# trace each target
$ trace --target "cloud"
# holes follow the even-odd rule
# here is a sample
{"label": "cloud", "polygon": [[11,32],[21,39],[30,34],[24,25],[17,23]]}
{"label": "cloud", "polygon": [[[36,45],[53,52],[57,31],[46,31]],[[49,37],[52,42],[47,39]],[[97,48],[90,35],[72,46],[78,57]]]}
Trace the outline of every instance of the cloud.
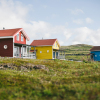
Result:
{"label": "cloud", "polygon": [[99,45],[100,41],[99,36],[100,38],[100,29],[96,30],[93,30],[86,27],[82,27],[78,28],[73,31],[74,39],[73,38],[72,43],[76,43],[74,42],[79,43],[77,42],[84,44],[97,45]]}
{"label": "cloud", "polygon": [[13,0],[0,0],[0,15],[1,13],[0,20],[0,24],[3,25],[1,26],[6,28],[17,27],[23,25],[25,23],[26,19],[27,16],[26,16],[28,13],[28,7],[24,7],[22,3],[20,2],[13,2]]}
{"label": "cloud", "polygon": [[83,24],[83,20],[81,19],[76,19],[78,20],[73,20],[74,23],[79,24]]}
{"label": "cloud", "polygon": [[94,21],[90,18],[86,18],[85,21],[86,19],[86,23],[90,24],[91,23]]}
{"label": "cloud", "polygon": [[90,29],[86,27],[81,27],[79,28],[78,28],[74,30],[74,34],[77,36],[74,37],[74,41],[80,41],[81,43],[86,42],[88,41],[86,40],[92,36],[90,36],[92,32],[93,35],[93,31]]}
{"label": "cloud", "polygon": [[[26,43],[30,44],[34,39],[40,39],[44,38],[42,39],[51,38],[57,38],[60,44],[63,45],[70,45],[78,43],[82,43],[94,45],[100,45],[100,38],[99,40],[100,34],[100,29],[94,30],[90,29],[87,27],[81,27],[74,29],[69,28],[69,30],[66,25],[63,25],[59,26],[61,25],[57,26],[59,25],[54,26],[51,24],[44,21],[36,21],[27,19],[27,15],[29,14],[29,10],[30,10],[28,6],[23,6],[25,5],[20,2],[15,1],[15,2],[12,0],[0,0],[0,15],[1,13],[0,20],[0,28],[1,30],[4,26],[7,30],[7,28],[17,28],[22,27],[28,35],[30,37],[30,41]],[[84,13],[80,10],[77,10],[78,13]],[[79,24],[80,20],[77,20],[78,24]]]}
{"label": "cloud", "polygon": [[84,13],[83,10],[79,9],[73,9],[75,10],[69,9],[68,9],[71,13],[72,14],[77,15],[81,13],[82,15]]}

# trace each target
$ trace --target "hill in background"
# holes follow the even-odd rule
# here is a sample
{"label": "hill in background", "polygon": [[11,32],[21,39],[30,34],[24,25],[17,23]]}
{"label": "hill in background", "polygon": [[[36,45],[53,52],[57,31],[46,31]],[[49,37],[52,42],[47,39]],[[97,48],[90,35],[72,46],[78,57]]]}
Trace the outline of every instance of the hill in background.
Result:
{"label": "hill in background", "polygon": [[65,50],[66,52],[66,54],[87,54],[91,51],[89,51],[93,46],[92,45],[82,44],[78,44],[74,45],[66,46],[61,46],[60,48],[61,50]]}
{"label": "hill in background", "polygon": [[61,45],[60,50],[65,50],[66,51],[65,54],[65,58],[71,60],[69,59],[78,60],[82,60],[84,58],[88,59],[87,58],[87,54],[91,53],[90,52],[89,50],[93,47],[92,45],[82,44],[77,44],[75,45],[66,46],[62,46]]}

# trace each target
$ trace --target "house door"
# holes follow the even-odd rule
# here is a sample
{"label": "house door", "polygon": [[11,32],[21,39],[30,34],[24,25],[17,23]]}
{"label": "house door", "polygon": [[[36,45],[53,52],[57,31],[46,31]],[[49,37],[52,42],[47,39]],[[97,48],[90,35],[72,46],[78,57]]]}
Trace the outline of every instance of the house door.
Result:
{"label": "house door", "polygon": [[18,56],[19,52],[19,47],[14,47],[14,56]]}
{"label": "house door", "polygon": [[58,52],[56,52],[56,58],[58,58]]}
{"label": "house door", "polygon": [[55,52],[53,52],[53,57],[55,60]]}
{"label": "house door", "polygon": [[91,58],[93,61],[93,54],[91,54]]}
{"label": "house door", "polygon": [[23,57],[25,55],[26,51],[26,47],[21,47],[21,55],[23,52]]}

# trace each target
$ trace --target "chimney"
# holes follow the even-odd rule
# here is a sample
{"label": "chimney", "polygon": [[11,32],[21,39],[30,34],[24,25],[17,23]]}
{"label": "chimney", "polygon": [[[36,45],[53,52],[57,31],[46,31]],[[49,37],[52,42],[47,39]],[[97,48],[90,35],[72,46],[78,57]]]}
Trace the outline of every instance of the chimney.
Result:
{"label": "chimney", "polygon": [[3,31],[5,28],[6,27],[3,27]]}

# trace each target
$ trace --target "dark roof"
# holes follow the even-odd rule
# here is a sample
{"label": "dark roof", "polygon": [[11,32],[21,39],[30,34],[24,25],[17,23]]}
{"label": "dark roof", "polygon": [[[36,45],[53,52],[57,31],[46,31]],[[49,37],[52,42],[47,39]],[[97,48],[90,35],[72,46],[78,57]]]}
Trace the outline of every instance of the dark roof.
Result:
{"label": "dark roof", "polygon": [[[33,42],[29,45],[38,46],[44,46],[53,45],[57,39],[44,39],[40,40],[33,40]],[[58,44],[59,44],[59,43],[58,42]]]}
{"label": "dark roof", "polygon": [[90,51],[100,51],[100,46],[95,46],[91,48]]}

